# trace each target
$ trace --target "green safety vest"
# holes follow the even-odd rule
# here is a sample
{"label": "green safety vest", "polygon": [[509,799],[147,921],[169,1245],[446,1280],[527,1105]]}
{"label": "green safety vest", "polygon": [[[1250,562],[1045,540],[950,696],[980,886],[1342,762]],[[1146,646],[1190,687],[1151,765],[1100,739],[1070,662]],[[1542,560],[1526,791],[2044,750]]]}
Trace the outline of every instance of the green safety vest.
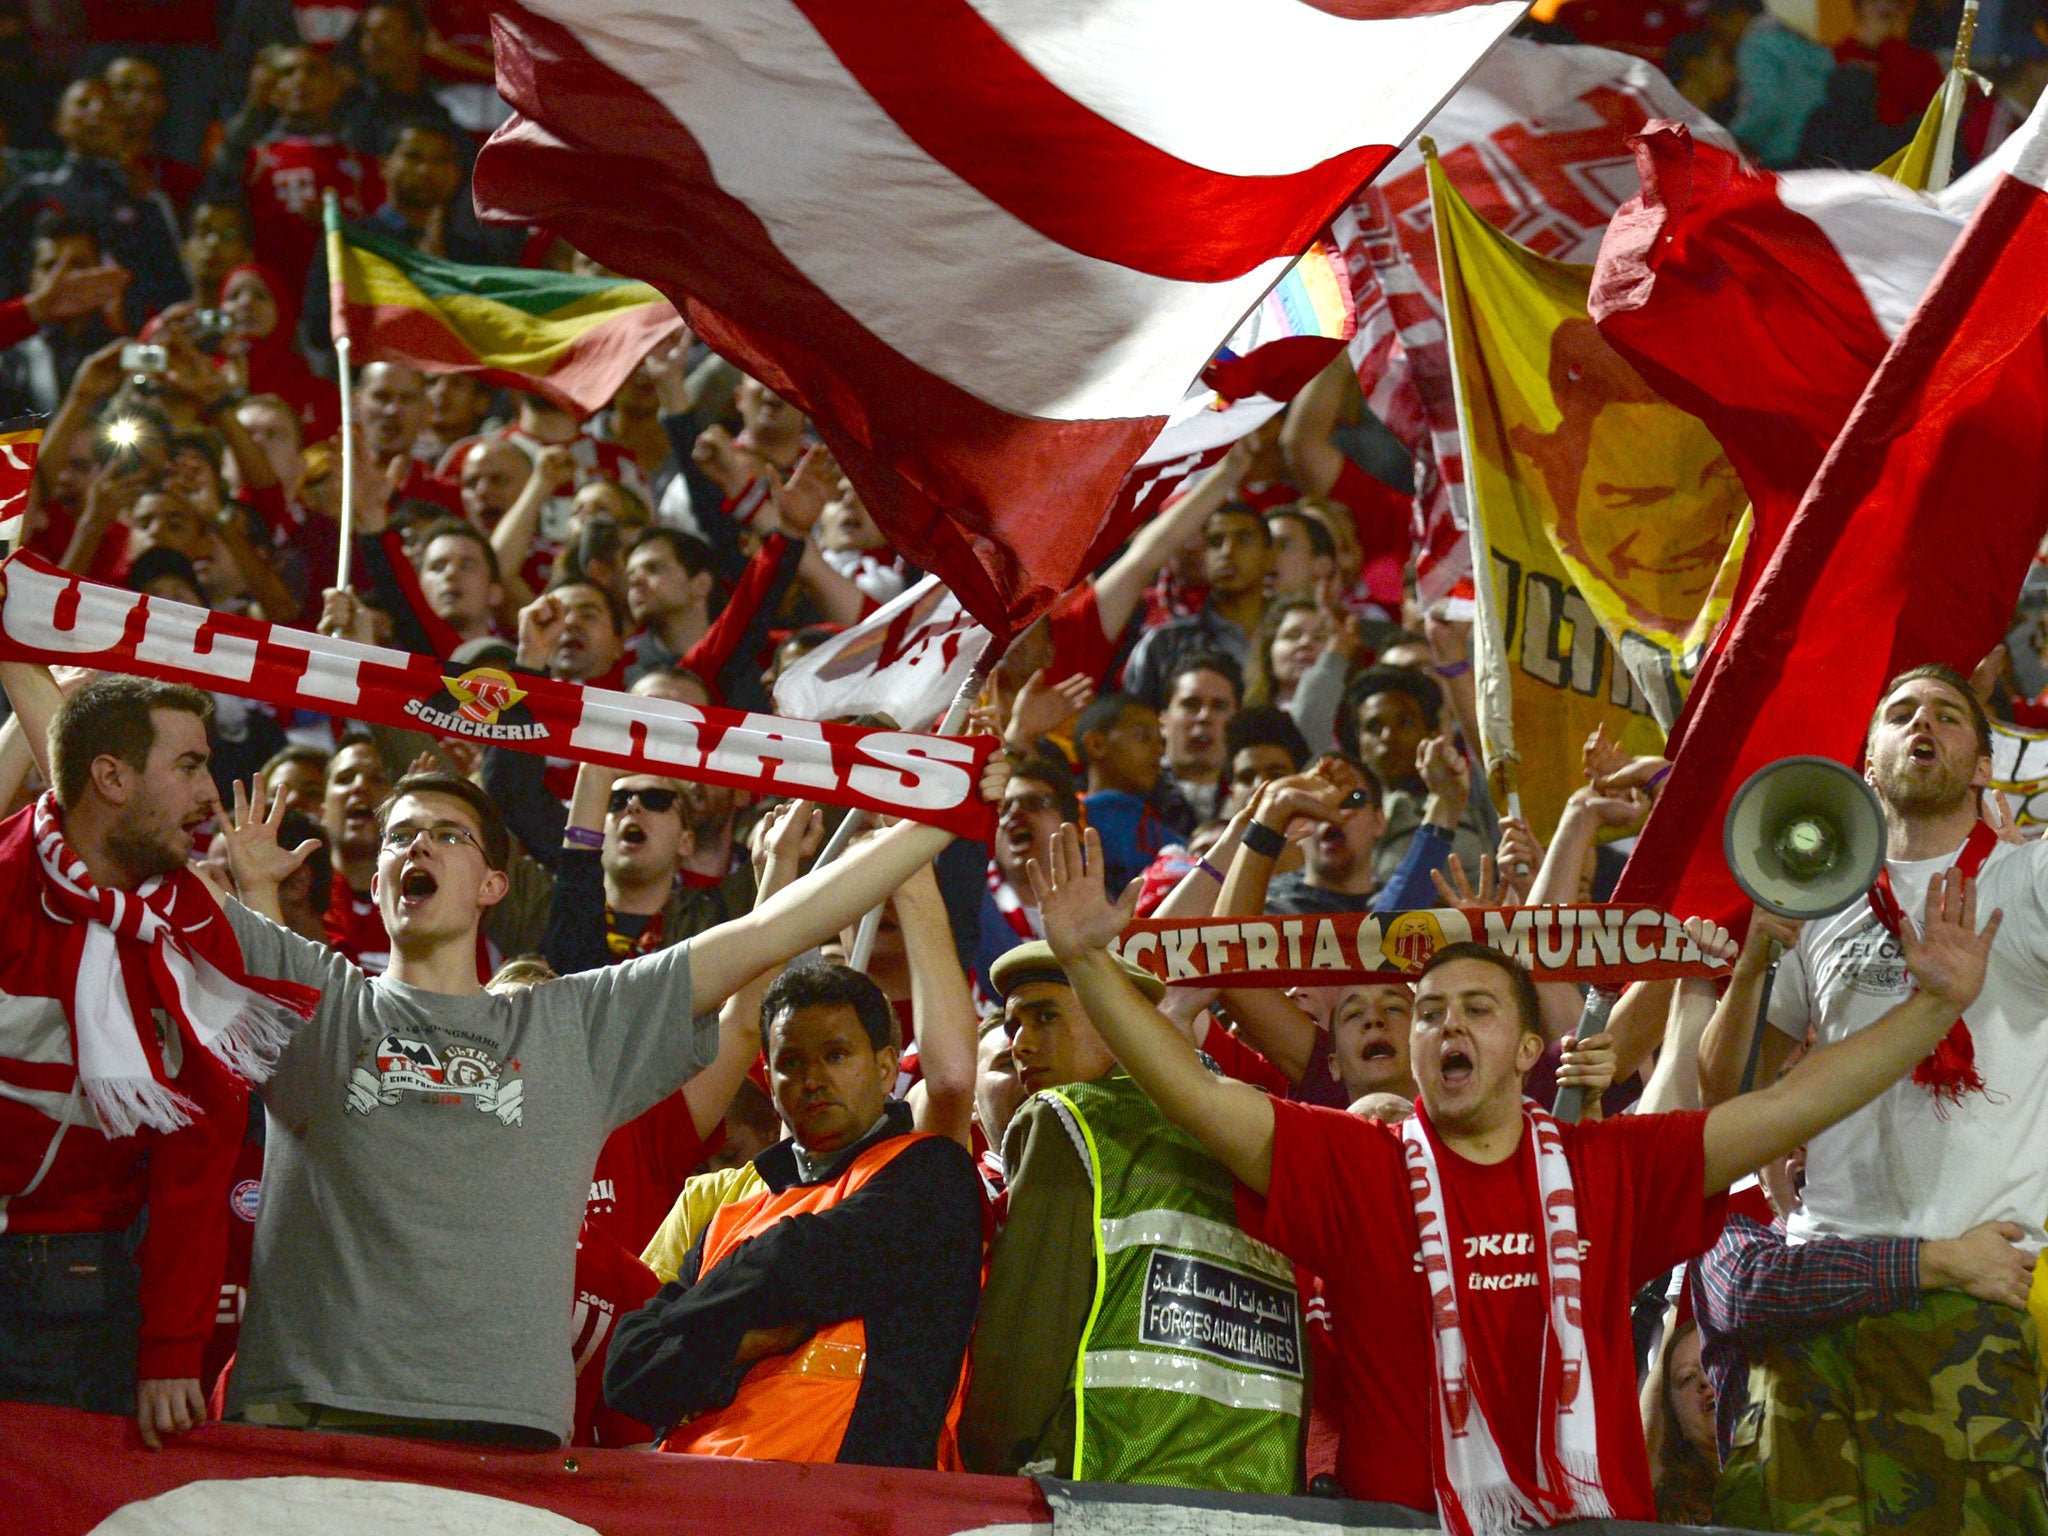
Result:
{"label": "green safety vest", "polygon": [[1236,1221],[1232,1177],[1190,1135],[1171,1125],[1129,1077],[1120,1071],[1103,1080],[1047,1091],[1089,1169],[1094,1198],[1095,1298],[1082,1336],[1075,1377],[1074,1479],[1280,1495],[1298,1492],[1305,1403],[1305,1345],[1292,1261],[1244,1232]]}

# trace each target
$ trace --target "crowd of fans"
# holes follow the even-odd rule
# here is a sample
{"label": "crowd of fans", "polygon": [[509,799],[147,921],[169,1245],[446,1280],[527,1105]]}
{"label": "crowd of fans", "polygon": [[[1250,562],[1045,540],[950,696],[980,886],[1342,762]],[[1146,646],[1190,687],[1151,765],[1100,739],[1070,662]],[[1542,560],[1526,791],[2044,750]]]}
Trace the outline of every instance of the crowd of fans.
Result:
{"label": "crowd of fans", "polygon": [[[987,849],[907,826],[862,833],[839,863],[810,867],[840,813],[130,680],[2,666],[13,712],[0,737],[0,850],[8,911],[197,951],[303,1019],[259,1095],[196,1088],[163,1024],[164,1070],[204,1112],[183,1129],[102,1138],[79,1103],[85,1024],[47,928],[0,935],[0,1394],[135,1414],[147,1443],[221,1415],[273,1426],[1086,1477],[1271,1493],[1316,1489],[1436,1509],[1455,1488],[1475,1522],[1599,1512],[1818,1531],[2047,1529],[2028,1274],[2048,1207],[2042,846],[1986,806],[1989,701],[2014,701],[2010,673],[1913,672],[1872,703],[1871,772],[1890,813],[1900,924],[1862,907],[1805,931],[1759,912],[1742,944],[1696,924],[1728,982],[1637,982],[1601,1033],[1579,1037],[1582,994],[1471,947],[1446,950],[1412,983],[1170,992],[1105,947],[1129,916],[1332,915],[1603,899],[1667,766],[1596,739],[1549,843],[1495,802],[1480,771],[1467,633],[1404,595],[1408,496],[1351,457],[1371,429],[1343,358],[1009,647],[976,717],[1007,749],[984,786],[1000,813]],[[483,5],[85,0],[77,36],[0,0],[0,414],[48,415],[23,543],[68,570],[142,592],[485,666],[693,704],[769,710],[779,670],[915,581],[795,408],[681,334],[587,421],[547,398],[378,360],[356,372],[352,585],[335,588],[343,479],[319,205],[329,191],[362,229],[462,262],[594,267],[545,232],[480,227],[466,189],[478,142],[498,119]],[[1857,0],[1851,33],[1828,50],[1748,0],[1576,0],[1534,31],[1641,53],[1765,165],[1872,164],[1906,143],[1941,78],[1958,4]],[[178,878],[188,861],[224,903],[217,939],[138,937],[98,897]],[[1986,153],[2048,83],[2048,38],[1994,64],[1958,152]],[[1901,1078],[1961,1014],[1989,1086],[1947,1101]],[[1523,1112],[1565,1085],[1589,1090],[1592,1123],[1566,1137]],[[51,906],[49,838],[81,860],[86,906]],[[1448,1454],[1436,1418],[1454,1398],[1479,1417],[1487,1448]],[[860,914],[885,907],[864,968],[847,967]],[[1773,944],[1786,947],[1764,1026],[1756,1018]]]}

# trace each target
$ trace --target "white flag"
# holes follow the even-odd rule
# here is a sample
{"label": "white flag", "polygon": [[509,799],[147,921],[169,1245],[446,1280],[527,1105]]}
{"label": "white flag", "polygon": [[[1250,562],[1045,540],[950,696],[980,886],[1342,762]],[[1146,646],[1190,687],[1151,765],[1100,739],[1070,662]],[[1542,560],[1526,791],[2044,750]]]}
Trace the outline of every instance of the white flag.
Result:
{"label": "white flag", "polygon": [[926,577],[860,623],[805,655],[783,672],[773,691],[778,712],[822,721],[857,714],[886,714],[903,729],[925,729],[942,716],[990,641],[990,633],[973,620],[936,577]]}

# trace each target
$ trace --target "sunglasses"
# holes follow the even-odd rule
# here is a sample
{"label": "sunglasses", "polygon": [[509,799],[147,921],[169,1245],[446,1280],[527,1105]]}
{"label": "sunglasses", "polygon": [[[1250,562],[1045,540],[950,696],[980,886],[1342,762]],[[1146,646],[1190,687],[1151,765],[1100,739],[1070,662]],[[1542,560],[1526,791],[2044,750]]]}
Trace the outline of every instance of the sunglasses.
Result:
{"label": "sunglasses", "polygon": [[647,811],[654,813],[666,813],[674,808],[680,796],[680,791],[674,789],[655,788],[617,789],[610,792],[607,803],[608,814],[623,815],[636,800]]}

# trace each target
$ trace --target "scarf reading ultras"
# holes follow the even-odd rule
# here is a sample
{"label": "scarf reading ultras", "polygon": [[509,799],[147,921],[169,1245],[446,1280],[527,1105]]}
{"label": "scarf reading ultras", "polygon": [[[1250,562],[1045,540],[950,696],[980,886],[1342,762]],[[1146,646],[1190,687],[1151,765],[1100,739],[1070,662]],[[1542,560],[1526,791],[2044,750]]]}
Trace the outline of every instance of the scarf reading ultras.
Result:
{"label": "scarf reading ultras", "polygon": [[[1915,1066],[1911,1079],[1929,1091],[1941,1107],[1960,1103],[1966,1093],[1987,1092],[1987,1086],[1976,1065],[1974,1040],[1960,1015],[1932,1053]],[[1875,917],[1897,941],[1905,915],[1894,893],[1888,865],[1882,866],[1867,898]],[[1998,836],[1988,822],[1976,821],[1953,866],[1972,881],[1998,843]]]}
{"label": "scarf reading ultras", "polygon": [[198,1108],[168,1082],[153,1020],[137,1016],[131,997],[151,999],[179,1030],[187,1070],[222,1070],[250,1083],[265,1080],[296,1025],[312,1015],[320,996],[312,987],[248,976],[231,928],[197,875],[185,870],[150,879],[132,891],[100,889],[64,837],[54,793],[45,793],[32,812],[32,839],[44,882],[41,912],[16,914],[17,920],[54,919],[61,924],[62,972],[74,978],[72,996],[63,999],[80,1083],[108,1137],[121,1137],[145,1128],[170,1132],[190,1123]]}
{"label": "scarf reading ultras", "polygon": [[1575,1192],[1558,1122],[1525,1103],[1525,1133],[1516,1157],[1534,1157],[1543,1233],[1538,1244],[1548,1320],[1542,1351],[1536,1463],[1540,1486],[1528,1487],[1507,1467],[1492,1432],[1478,1383],[1470,1371],[1461,1318],[1464,1284],[1454,1263],[1436,1148],[1420,1112],[1403,1123],[1401,1134],[1420,1237],[1422,1264],[1430,1295],[1437,1374],[1432,1458],[1440,1520],[1451,1536],[1502,1536],[1530,1525],[1548,1526],[1567,1519],[1608,1517],[1613,1513],[1600,1484],[1598,1433],[1582,1317],[1583,1289]]}

